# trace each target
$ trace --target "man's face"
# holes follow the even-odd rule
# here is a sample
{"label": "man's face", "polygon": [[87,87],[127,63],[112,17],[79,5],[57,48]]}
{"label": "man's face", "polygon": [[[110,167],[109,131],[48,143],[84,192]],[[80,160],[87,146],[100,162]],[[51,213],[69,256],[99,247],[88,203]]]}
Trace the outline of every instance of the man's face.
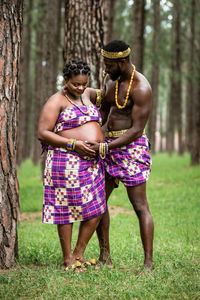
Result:
{"label": "man's face", "polygon": [[110,79],[114,81],[118,79],[121,74],[121,70],[119,65],[118,62],[104,58],[105,70],[108,75],[109,73]]}

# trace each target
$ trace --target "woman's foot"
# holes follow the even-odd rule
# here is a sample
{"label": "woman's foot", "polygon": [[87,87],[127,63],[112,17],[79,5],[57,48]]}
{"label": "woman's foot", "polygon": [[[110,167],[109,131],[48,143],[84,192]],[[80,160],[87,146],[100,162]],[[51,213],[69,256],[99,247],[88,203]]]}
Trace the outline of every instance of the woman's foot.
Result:
{"label": "woman's foot", "polygon": [[76,261],[78,261],[83,265],[81,266],[85,266],[86,267],[91,265],[92,264],[88,261],[82,256],[83,257],[79,256],[76,256]]}
{"label": "woman's foot", "polygon": [[83,258],[78,258],[73,256],[71,257],[70,258],[65,260],[63,264],[63,270],[66,271],[74,271],[76,273],[81,273],[86,271],[87,269],[86,267],[91,264],[88,262]]}
{"label": "woman's foot", "polygon": [[69,270],[71,268],[72,270],[72,266],[75,264],[76,260],[73,256],[70,257],[64,260],[63,265],[63,267],[62,267],[64,271]]}

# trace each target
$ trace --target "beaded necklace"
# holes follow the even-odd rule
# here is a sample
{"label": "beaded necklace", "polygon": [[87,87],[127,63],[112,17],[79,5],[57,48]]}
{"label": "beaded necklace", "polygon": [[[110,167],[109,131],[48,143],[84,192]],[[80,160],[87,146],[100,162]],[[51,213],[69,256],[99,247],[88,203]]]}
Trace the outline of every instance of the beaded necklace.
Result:
{"label": "beaded necklace", "polygon": [[129,86],[127,92],[127,93],[124,104],[122,105],[121,106],[118,102],[118,80],[116,80],[115,95],[115,99],[116,107],[117,105],[118,109],[122,109],[126,107],[128,100],[130,92],[130,91],[132,84],[135,71],[135,67],[136,66],[132,65],[133,66],[133,70],[132,72],[130,81]]}
{"label": "beaded necklace", "polygon": [[82,94],[80,97],[81,102],[84,107],[86,108],[86,112],[83,111],[80,106],[73,102],[66,93],[64,89],[63,88],[63,92],[64,96],[68,99],[67,100],[84,114],[89,114],[88,108],[84,103],[82,98]]}

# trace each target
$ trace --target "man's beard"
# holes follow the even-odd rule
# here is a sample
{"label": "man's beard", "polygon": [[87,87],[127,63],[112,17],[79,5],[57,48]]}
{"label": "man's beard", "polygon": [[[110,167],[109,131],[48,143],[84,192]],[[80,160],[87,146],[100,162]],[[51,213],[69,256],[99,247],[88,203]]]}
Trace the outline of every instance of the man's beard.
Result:
{"label": "man's beard", "polygon": [[110,75],[111,80],[113,81],[117,80],[120,76],[121,74],[121,70],[119,66],[118,67],[118,68],[115,74]]}

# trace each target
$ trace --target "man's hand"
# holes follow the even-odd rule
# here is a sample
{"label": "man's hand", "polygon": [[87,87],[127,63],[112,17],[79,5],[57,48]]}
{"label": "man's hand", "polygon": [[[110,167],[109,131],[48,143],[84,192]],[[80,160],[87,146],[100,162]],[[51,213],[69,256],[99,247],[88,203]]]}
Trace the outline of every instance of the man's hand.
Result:
{"label": "man's hand", "polygon": [[96,154],[95,150],[90,147],[89,144],[89,143],[79,140],[77,140],[75,146],[75,151],[79,154],[83,156],[85,156],[92,157],[92,158],[96,156]]}
{"label": "man's hand", "polygon": [[89,142],[88,140],[87,144],[90,148],[91,150],[95,151],[96,155],[100,154],[99,153],[99,143],[95,142]]}

